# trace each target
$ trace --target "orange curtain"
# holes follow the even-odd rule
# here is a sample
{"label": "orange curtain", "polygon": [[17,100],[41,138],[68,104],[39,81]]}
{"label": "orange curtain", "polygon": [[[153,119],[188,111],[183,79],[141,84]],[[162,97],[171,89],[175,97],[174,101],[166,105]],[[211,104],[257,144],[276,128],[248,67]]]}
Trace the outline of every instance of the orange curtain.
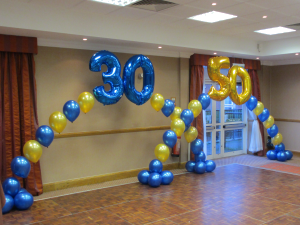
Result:
{"label": "orange curtain", "polygon": [[[29,140],[35,139],[35,132],[38,127],[38,123],[36,99],[35,66],[33,53],[24,53],[0,52],[0,86],[1,90],[0,95],[0,133],[1,143],[0,147],[1,177],[2,182],[8,177],[14,176],[11,170],[10,165],[13,158],[17,156],[23,155],[22,149],[24,144]],[[42,194],[42,182],[40,166],[39,162],[31,164],[31,170],[28,178],[24,179],[18,177],[22,187],[25,187],[31,194],[36,195]]]}

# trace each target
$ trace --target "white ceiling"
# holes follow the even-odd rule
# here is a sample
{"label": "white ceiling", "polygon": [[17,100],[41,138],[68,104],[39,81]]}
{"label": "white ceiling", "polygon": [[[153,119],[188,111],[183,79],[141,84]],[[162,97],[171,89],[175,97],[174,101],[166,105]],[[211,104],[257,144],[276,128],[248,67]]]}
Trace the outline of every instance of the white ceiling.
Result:
{"label": "white ceiling", "polygon": [[[300,52],[300,31],[270,36],[253,32],[255,30],[298,23],[300,23],[300,0],[168,0],[180,5],[157,12],[127,7],[122,7],[85,0],[0,0],[0,33],[17,35],[36,36],[42,45],[63,46],[74,46],[78,45],[82,48],[94,48],[107,45],[122,48],[129,48],[133,49],[146,48],[154,54],[160,54],[157,49],[157,45],[162,45],[165,52],[176,52],[182,55],[187,55],[191,53],[205,53],[210,54],[215,51],[229,55],[251,58],[259,57],[266,60],[281,60],[294,59],[296,52]],[[236,15],[237,18],[211,24],[186,19],[189,17],[213,10]],[[88,37],[88,43],[81,43],[83,37]],[[212,6],[211,2],[216,2],[217,6]],[[265,20],[261,17],[265,15],[269,16]],[[260,43],[260,52],[256,47]]]}

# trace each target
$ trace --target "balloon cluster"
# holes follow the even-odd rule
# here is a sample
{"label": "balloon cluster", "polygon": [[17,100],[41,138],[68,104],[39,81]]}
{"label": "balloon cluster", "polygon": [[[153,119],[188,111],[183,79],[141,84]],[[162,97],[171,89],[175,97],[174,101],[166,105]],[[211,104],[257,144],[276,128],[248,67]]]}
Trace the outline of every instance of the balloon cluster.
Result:
{"label": "balloon cluster", "polygon": [[271,150],[267,152],[267,155],[268,159],[272,160],[276,160],[283,162],[287,160],[290,160],[293,156],[292,152],[287,150],[285,150],[285,146],[282,142],[283,138],[281,133],[278,132],[278,128],[276,124],[274,124],[274,120],[273,116],[271,116],[268,109],[263,107],[265,106],[253,96],[251,96],[249,100],[246,103],[247,108],[251,111],[253,111],[255,115],[257,115],[260,121],[263,122],[264,127],[267,129],[267,132],[271,138],[272,144],[275,145],[275,150]]}
{"label": "balloon cluster", "polygon": [[169,171],[165,170],[166,171],[162,171],[163,167],[163,165],[159,160],[155,159],[151,161],[149,165],[149,171],[147,170],[143,170],[139,172],[138,177],[139,182],[143,184],[147,184],[152,187],[158,187],[162,184],[163,185],[169,185],[173,181],[174,177],[173,173]]}
{"label": "balloon cluster", "polygon": [[210,160],[206,160],[206,156],[204,152],[202,151],[203,149],[203,142],[199,139],[197,139],[191,143],[191,149],[195,156],[195,161],[188,161],[185,166],[186,170],[190,172],[194,172],[198,174],[202,174],[206,172],[213,172],[216,167],[216,165],[214,161]]}

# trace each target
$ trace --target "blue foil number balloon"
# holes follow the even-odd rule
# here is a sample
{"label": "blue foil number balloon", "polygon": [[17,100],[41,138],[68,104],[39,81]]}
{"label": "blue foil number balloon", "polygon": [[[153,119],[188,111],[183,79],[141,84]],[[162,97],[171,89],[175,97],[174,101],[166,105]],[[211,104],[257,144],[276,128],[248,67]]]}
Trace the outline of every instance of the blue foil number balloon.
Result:
{"label": "blue foil number balloon", "polygon": [[79,105],[76,101],[72,100],[68,101],[67,101],[63,107],[63,112],[66,117],[69,121],[73,123],[76,120],[80,113],[80,109]]}
{"label": "blue foil number balloon", "polygon": [[14,174],[20,177],[25,178],[29,175],[31,169],[31,165],[29,161],[25,157],[21,156],[18,156],[14,158],[11,163],[11,169]]}
{"label": "blue foil number balloon", "polygon": [[173,182],[174,177],[173,173],[169,171],[163,171],[161,174],[161,184],[163,185],[167,185],[171,184],[172,180]]}
{"label": "blue foil number balloon", "polygon": [[124,91],[123,82],[120,76],[121,72],[121,66],[119,61],[117,57],[112,53],[108,51],[99,51],[91,57],[89,65],[90,70],[94,72],[101,72],[101,67],[104,63],[107,67],[107,71],[102,73],[102,76],[104,84],[110,84],[110,90],[106,92],[103,86],[98,86],[94,88],[93,92],[95,97],[98,101],[104,105],[109,105],[117,103],[122,97]]}
{"label": "blue foil number balloon", "polygon": [[47,125],[43,125],[39,127],[36,132],[36,138],[39,143],[44,146],[47,147],[51,144],[54,138],[54,133],[52,129],[48,126]]}
{"label": "blue foil number balloon", "polygon": [[163,114],[167,117],[168,117],[173,113],[175,106],[174,102],[168,99],[166,99],[163,107],[161,110]]}
{"label": "blue foil number balloon", "polygon": [[273,126],[267,129],[267,132],[271,138],[275,137],[276,136],[278,132],[278,128],[277,125],[274,124]]}
{"label": "blue foil number balloon", "polygon": [[255,98],[257,97],[251,96],[249,100],[245,103],[248,109],[251,111],[256,108],[258,100]]}
{"label": "blue foil number balloon", "polygon": [[202,106],[202,109],[205,110],[207,109],[211,102],[211,100],[209,96],[210,95],[208,95],[204,93],[202,93],[198,98],[198,99],[200,102]]}
{"label": "blue foil number balloon", "polygon": [[266,107],[260,115],[258,115],[258,119],[259,118],[261,122],[264,122],[268,119],[270,114],[268,109]]}
{"label": "blue foil number balloon", "polygon": [[173,148],[177,142],[177,136],[175,132],[171,130],[167,130],[163,135],[163,140],[166,145],[171,148]]}
{"label": "blue foil number balloon", "polygon": [[[154,90],[155,75],[153,66],[150,60],[146,56],[140,55],[135,55],[128,60],[124,66],[123,75],[124,90],[125,94],[128,99],[129,100],[137,105],[141,105],[148,101],[150,98]],[[143,71],[143,88],[141,92],[138,92],[135,88],[135,72],[137,68],[138,68],[141,67]]]}
{"label": "blue foil number balloon", "polygon": [[20,184],[18,180],[19,179],[17,179],[13,177],[10,177],[6,179],[2,184],[3,189],[4,193],[9,195],[13,197],[18,194],[18,193],[20,189]]}

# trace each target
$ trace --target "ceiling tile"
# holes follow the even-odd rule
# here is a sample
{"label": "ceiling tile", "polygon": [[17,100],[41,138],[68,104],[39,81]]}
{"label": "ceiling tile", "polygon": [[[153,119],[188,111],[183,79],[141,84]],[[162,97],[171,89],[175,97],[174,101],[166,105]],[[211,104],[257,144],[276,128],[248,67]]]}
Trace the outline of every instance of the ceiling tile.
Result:
{"label": "ceiling tile", "polygon": [[184,20],[181,20],[168,24],[169,26],[177,28],[178,27],[183,28],[181,27],[186,28],[193,28],[203,26],[207,23],[204,23],[200,21],[191,20],[187,19],[182,19]]}
{"label": "ceiling tile", "polygon": [[[242,18],[255,21],[258,22],[262,22],[271,21],[271,20],[284,18],[287,16],[278,12],[276,12],[269,10],[265,10],[255,13],[246,15],[242,17]],[[263,18],[263,16],[267,16],[267,18]]]}
{"label": "ceiling tile", "polygon": [[212,23],[204,25],[205,26],[196,27],[195,30],[200,30],[202,32],[208,32],[208,33],[216,31],[221,30],[227,29],[235,27],[236,26],[225,21],[223,21],[216,23]]}
{"label": "ceiling tile", "polygon": [[256,22],[256,21],[248,19],[246,19],[242,17],[238,17],[233,19],[227,20],[226,20],[228,23],[238,26],[246,25],[251,24],[255,22]]}
{"label": "ceiling tile", "polygon": [[103,15],[108,14],[116,10],[118,10],[122,9],[122,7],[109,4],[107,4],[91,1],[85,1],[81,3],[72,8],[74,10],[88,12],[92,13],[103,14]]}
{"label": "ceiling tile", "polygon": [[285,6],[294,4],[299,3],[299,0],[253,0],[249,2],[249,4],[254,5],[261,7],[263,7],[267,9],[271,9]]}
{"label": "ceiling tile", "polygon": [[172,23],[176,21],[183,20],[181,19],[180,18],[167,15],[161,14],[157,14],[157,13],[153,15],[151,15],[140,20],[140,22],[145,23],[163,24]]}
{"label": "ceiling tile", "polygon": [[249,3],[242,3],[222,9],[222,12],[232,14],[238,16],[242,16],[255,13],[266,10],[263,8],[248,4]]}
{"label": "ceiling tile", "polygon": [[84,1],[86,0],[83,0],[50,0],[30,0],[30,4],[33,4],[38,5],[44,7],[50,7],[62,9],[67,9],[71,8]]}
{"label": "ceiling tile", "polygon": [[289,16],[291,17],[280,18],[271,20],[267,20],[263,22],[263,23],[267,25],[271,28],[272,27],[280,26],[284,26],[297,23],[300,23],[300,18],[296,17],[295,17]]}
{"label": "ceiling tile", "polygon": [[167,1],[179,4],[186,4],[194,1],[196,0],[165,0]]}
{"label": "ceiling tile", "polygon": [[299,16],[300,14],[300,3],[296,4],[290,5],[282,7],[281,7],[274,9],[271,10],[278,12],[285,14],[289,16]]}
{"label": "ceiling tile", "polygon": [[215,2],[213,1],[203,0],[199,0],[186,4],[189,6],[201,8],[206,9],[210,11],[217,11],[223,8],[238,4],[241,3],[236,0],[218,0],[214,1],[218,4],[216,6],[212,6],[212,2]]}
{"label": "ceiling tile", "polygon": [[162,14],[169,15],[182,18],[186,18],[200,14],[207,12],[207,10],[205,10],[188,6],[180,5],[181,6],[177,6],[164,10],[163,10],[157,13]]}
{"label": "ceiling tile", "polygon": [[117,10],[111,13],[110,16],[116,16],[125,18],[134,19],[140,19],[155,14],[155,12],[154,11],[150,11],[146,10],[133,8],[129,7],[123,7],[119,10]]}

